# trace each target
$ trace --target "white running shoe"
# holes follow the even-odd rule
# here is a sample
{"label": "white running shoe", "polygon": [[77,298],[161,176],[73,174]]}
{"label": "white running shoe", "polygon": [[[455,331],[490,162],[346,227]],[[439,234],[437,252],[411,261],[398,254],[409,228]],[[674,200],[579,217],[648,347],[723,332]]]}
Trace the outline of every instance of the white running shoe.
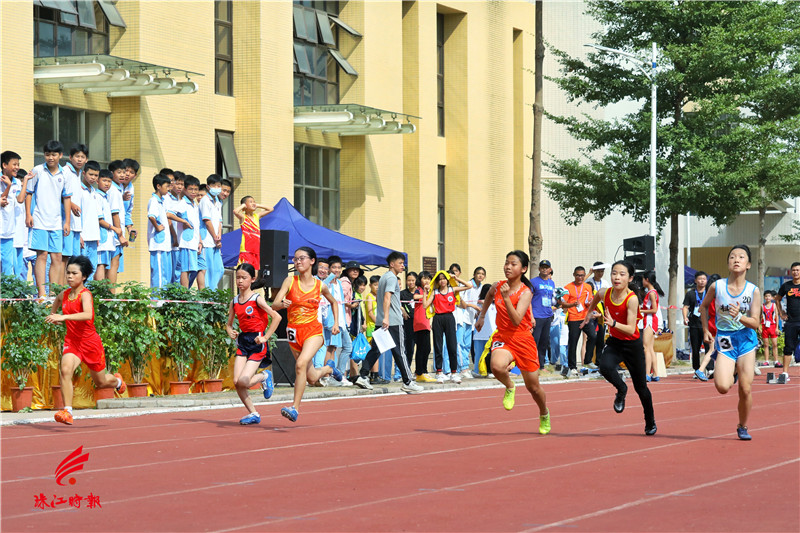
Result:
{"label": "white running shoe", "polygon": [[372,390],[373,388],[368,377],[360,376],[356,380],[355,384],[357,387],[368,390]]}
{"label": "white running shoe", "polygon": [[458,384],[462,383],[462,377],[460,373],[456,372],[450,374],[450,378],[451,382]]}
{"label": "white running shoe", "polygon": [[461,374],[462,379],[473,379],[473,377],[472,373],[470,369],[466,369],[462,371]]}
{"label": "white running shoe", "polygon": [[437,373],[436,379],[437,383],[443,384],[449,381],[449,375],[442,373]]}
{"label": "white running shoe", "polygon": [[787,384],[790,380],[789,376],[787,372],[784,372],[780,375],[782,375],[785,377],[785,381]]}
{"label": "white running shoe", "polygon": [[402,392],[406,392],[408,394],[417,394],[423,391],[423,387],[418,384],[414,381],[412,381],[407,384],[403,384],[400,389]]}
{"label": "white running shoe", "polygon": [[754,374],[757,375],[762,375],[762,373],[760,369],[756,366],[755,368],[754,366]]}

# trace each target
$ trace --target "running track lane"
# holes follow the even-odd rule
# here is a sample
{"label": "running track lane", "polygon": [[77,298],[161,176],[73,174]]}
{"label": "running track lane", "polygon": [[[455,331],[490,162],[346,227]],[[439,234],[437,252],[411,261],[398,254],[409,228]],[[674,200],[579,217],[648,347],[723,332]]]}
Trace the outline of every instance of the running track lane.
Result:
{"label": "running track lane", "polygon": [[[553,420],[553,434],[538,435],[538,411],[524,388],[518,388],[516,409],[505,413],[500,404],[502,389],[397,396],[374,396],[304,403],[299,422],[293,425],[278,415],[279,405],[263,405],[261,426],[238,426],[243,408],[184,412],[115,419],[77,419],[73,428],[52,423],[2,428],[2,531],[679,531],[799,531],[800,523],[796,502],[800,500],[800,435],[798,378],[783,386],[755,383],[750,443],[736,440],[736,394],[718,395],[710,383],[702,384],[681,375],[652,384],[659,434],[645,437],[641,407],[631,386],[624,414],[612,411],[613,389],[604,381],[545,385]],[[90,454],[84,470],[73,474],[75,485],[57,486],[53,472],[62,459],[80,445]],[[34,508],[34,495],[58,496],[85,495],[97,495],[103,508]],[[774,504],[764,513],[760,502],[779,499],[787,505]]]}

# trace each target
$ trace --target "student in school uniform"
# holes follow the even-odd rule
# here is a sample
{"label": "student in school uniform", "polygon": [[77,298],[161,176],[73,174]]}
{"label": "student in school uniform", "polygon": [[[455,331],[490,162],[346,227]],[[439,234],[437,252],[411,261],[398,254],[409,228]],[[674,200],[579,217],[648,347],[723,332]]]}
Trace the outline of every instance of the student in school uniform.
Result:
{"label": "student in school uniform", "polygon": [[148,203],[147,214],[148,218],[147,235],[148,247],[150,254],[151,288],[159,288],[171,283],[172,265],[171,242],[168,227],[167,213],[164,204],[164,197],[168,194],[171,183],[169,177],[159,174],[152,179],[154,191]]}
{"label": "student in school uniform", "polygon": [[[98,180],[101,168],[97,161],[89,160],[83,167],[80,187],[82,228],[80,236],[80,255],[86,256],[92,264],[93,270],[97,270],[98,260],[98,247],[100,236],[99,216],[100,204],[100,199],[95,188]],[[93,280],[94,272],[87,279]]]}
{"label": "student in school uniform", "polygon": [[221,204],[220,196],[222,191],[222,177],[216,174],[210,174],[206,181],[207,193],[201,200],[199,206],[201,221],[200,231],[203,241],[203,255],[205,259],[206,270],[203,281],[198,274],[198,286],[202,283],[209,288],[216,290],[224,272],[221,253],[221,241],[222,227]]}
{"label": "student in school uniform", "polygon": [[[125,216],[121,182],[125,174],[123,162],[119,160],[114,160],[109,165],[109,169],[112,173],[112,186],[107,192],[107,196],[115,228],[124,228],[124,218]],[[124,248],[128,246],[128,240],[123,229],[120,233],[114,232],[113,238],[115,249],[111,256],[110,263],[106,270],[106,278],[113,283],[116,283],[118,273],[124,271],[124,257],[123,252]]]}
{"label": "student in school uniform", "polygon": [[20,196],[23,189],[20,181],[16,176],[19,169],[20,156],[13,151],[4,151],[0,157],[2,161],[2,175],[0,182],[0,266],[3,275],[17,275],[17,252],[15,248],[14,238],[17,229],[16,208]]}
{"label": "student in school uniform", "polygon": [[199,192],[199,180],[193,176],[187,176],[184,181],[186,193],[182,200],[180,217],[185,221],[180,225],[179,240],[180,251],[179,260],[181,274],[180,279],[181,285],[188,288],[190,279],[199,269],[198,257],[202,252],[203,246],[199,234],[200,220],[198,207],[194,201]]}
{"label": "student in school uniform", "polygon": [[[115,221],[111,211],[111,207],[108,196],[108,192],[112,187],[112,172],[107,169],[102,169],[99,173],[96,194],[98,201],[98,220],[99,230],[98,253],[98,267],[95,275],[95,279],[107,279],[108,268],[112,261],[112,256],[116,252],[116,248],[114,236],[122,233],[121,227],[115,225]],[[116,223],[119,223],[118,216]]]}
{"label": "student in school uniform", "polygon": [[120,181],[122,197],[123,197],[124,217],[124,222],[128,236],[130,241],[135,241],[137,233],[133,226],[132,214],[134,206],[135,189],[133,183],[137,176],[140,168],[139,164],[135,159],[127,158],[123,160],[123,165],[125,172]]}
{"label": "student in school uniform", "polygon": [[[165,205],[170,223],[170,230],[172,249],[172,259],[173,273],[171,283],[180,283],[179,256],[179,224],[183,224],[183,220],[178,214],[181,210],[181,202],[183,197],[185,174],[180,171],[172,171],[169,169],[164,169],[161,174],[172,174],[172,184],[170,193],[165,198]],[[164,172],[168,170],[171,172]]]}
{"label": "student in school uniform", "polygon": [[69,182],[69,186],[73,193],[71,200],[70,235],[64,237],[62,245],[62,258],[65,269],[70,257],[74,255],[80,255],[80,242],[83,223],[81,183],[83,170],[88,158],[89,150],[87,146],[77,142],[71,147],[68,162],[62,167],[66,178]]}
{"label": "student in school uniform", "polygon": [[59,163],[64,149],[59,141],[50,140],[43,147],[45,163],[34,167],[32,175],[27,184],[27,196],[25,202],[26,224],[30,229],[30,249],[36,251],[35,277],[39,297],[46,297],[45,284],[45,270],[48,253],[51,260],[49,275],[52,283],[62,282],[63,272],[62,253],[63,239],[70,234],[71,197],[73,193]]}

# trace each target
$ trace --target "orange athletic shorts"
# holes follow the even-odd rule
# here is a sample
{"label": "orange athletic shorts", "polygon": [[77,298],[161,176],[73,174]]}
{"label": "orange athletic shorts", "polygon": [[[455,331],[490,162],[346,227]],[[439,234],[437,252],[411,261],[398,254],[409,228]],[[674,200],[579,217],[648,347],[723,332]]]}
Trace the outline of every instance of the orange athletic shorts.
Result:
{"label": "orange athletic shorts", "polygon": [[309,339],[316,336],[322,336],[323,332],[322,324],[317,321],[303,324],[288,324],[286,330],[290,347],[297,352],[301,351],[305,342]]}
{"label": "orange athletic shorts", "polygon": [[81,361],[85,363],[90,370],[99,372],[105,369],[106,365],[104,350],[102,343],[98,335],[97,338],[81,339],[77,339],[65,338],[63,349],[64,354],[70,353],[76,355]]}
{"label": "orange athletic shorts", "polygon": [[517,367],[521,370],[532,372],[538,371],[540,367],[537,347],[532,335],[528,334],[524,334],[505,339],[496,337],[492,342],[491,350],[502,349],[510,351],[515,361]]}

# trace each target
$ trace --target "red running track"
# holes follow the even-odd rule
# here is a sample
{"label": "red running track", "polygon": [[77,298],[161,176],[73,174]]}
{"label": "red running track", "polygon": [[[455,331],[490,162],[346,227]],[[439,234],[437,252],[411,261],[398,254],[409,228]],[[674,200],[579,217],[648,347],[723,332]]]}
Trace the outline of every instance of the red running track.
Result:
{"label": "red running track", "polygon": [[[757,377],[750,428],[754,440],[745,443],[735,438],[737,393],[718,395],[712,385],[678,375],[652,384],[659,434],[645,437],[641,407],[631,386],[624,414],[612,412],[613,388],[603,381],[546,384],[554,431],[549,436],[538,435],[538,411],[524,389],[518,388],[516,408],[510,413],[501,408],[502,389],[467,390],[406,396],[372,396],[304,403],[299,422],[293,425],[279,416],[279,405],[259,406],[263,422],[256,426],[239,426],[244,409],[216,409],[111,419],[78,419],[72,428],[52,423],[2,428],[2,531],[454,531],[800,531],[800,416],[799,376],[795,370],[788,385],[769,385]],[[60,462],[80,445],[89,456],[84,469],[56,484],[54,473]],[[35,506],[37,495],[44,494],[49,506],[53,497],[96,496],[102,507],[71,507],[66,503],[42,509]]]}

